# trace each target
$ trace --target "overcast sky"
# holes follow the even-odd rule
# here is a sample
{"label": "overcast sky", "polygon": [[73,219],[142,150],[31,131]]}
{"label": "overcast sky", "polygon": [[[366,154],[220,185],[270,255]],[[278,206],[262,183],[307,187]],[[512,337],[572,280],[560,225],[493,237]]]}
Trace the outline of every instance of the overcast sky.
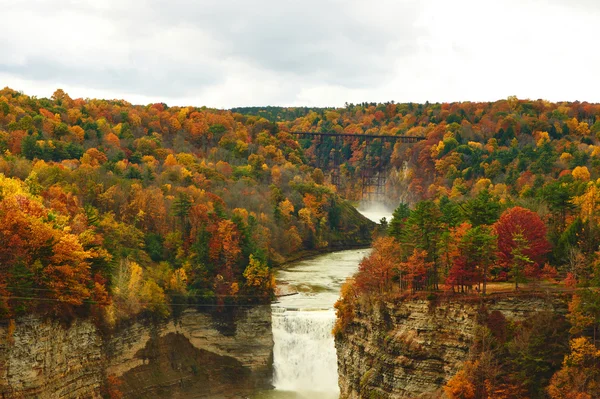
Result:
{"label": "overcast sky", "polygon": [[133,103],[165,102],[170,105],[203,105],[222,108],[257,105],[343,106],[345,102],[388,102],[492,101],[516,94],[520,98],[600,102],[600,0],[206,0],[0,0],[3,33],[0,37],[0,85],[42,97],[49,97],[56,88],[62,88],[73,97],[123,98]]}

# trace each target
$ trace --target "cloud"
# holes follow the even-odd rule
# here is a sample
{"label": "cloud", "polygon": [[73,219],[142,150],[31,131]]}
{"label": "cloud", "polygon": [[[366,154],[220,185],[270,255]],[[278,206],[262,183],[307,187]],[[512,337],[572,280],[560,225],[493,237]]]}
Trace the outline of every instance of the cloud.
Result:
{"label": "cloud", "polygon": [[[260,1],[210,0],[200,2],[183,0],[115,1],[75,3],[63,0],[52,4],[45,1],[14,3],[5,17],[12,22],[5,28],[22,33],[0,41],[0,52],[9,56],[0,61],[0,71],[23,79],[120,90],[144,95],[189,96],[225,82],[234,68],[251,80],[257,78],[256,71],[262,71],[310,84],[325,82],[346,87],[370,86],[394,73],[390,58],[416,52],[415,37],[422,33],[411,24],[417,12],[414,1],[404,1],[400,7],[396,3],[376,2],[366,9],[360,2],[343,3],[338,1]],[[386,6],[397,15],[386,24],[373,23],[374,16],[384,11],[380,6]],[[28,30],[21,29],[23,21],[27,21]]]}
{"label": "cloud", "polygon": [[[221,54],[273,72],[327,81],[349,86],[373,84],[381,75],[392,73],[392,65],[388,62],[390,57],[417,52],[415,37],[426,32],[413,26],[413,21],[418,13],[416,0],[396,2],[376,1],[365,7],[365,2],[357,1],[344,2],[332,0],[278,1],[267,0],[247,1],[223,0],[198,3],[184,0],[178,0],[169,3],[171,12],[156,14],[151,17],[164,28],[176,23],[194,24],[222,43]],[[154,11],[160,9],[161,1],[154,0],[149,8]],[[186,10],[183,14],[177,10]]]}
{"label": "cloud", "polygon": [[345,102],[380,101],[418,101],[493,100],[515,94],[522,97],[600,101],[600,85],[594,68],[600,61],[598,53],[593,51],[597,35],[594,28],[600,9],[593,0],[503,0],[484,2],[473,0],[375,0],[370,2],[355,0],[202,0],[82,0],[0,0],[6,35],[0,36],[0,85],[11,85],[35,95],[49,95],[48,87],[61,87],[74,96],[102,95],[136,100],[227,107],[243,105],[341,105]]}

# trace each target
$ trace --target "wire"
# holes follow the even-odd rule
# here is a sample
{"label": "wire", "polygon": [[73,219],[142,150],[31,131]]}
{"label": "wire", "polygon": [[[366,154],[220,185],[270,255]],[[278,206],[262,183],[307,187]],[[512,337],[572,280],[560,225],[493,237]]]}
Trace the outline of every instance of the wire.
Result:
{"label": "wire", "polygon": [[[247,307],[266,306],[270,306],[270,304],[207,304],[183,303],[152,302],[137,302],[138,305],[164,305],[173,306],[196,307]],[[70,302],[59,298],[31,297],[15,296],[0,296],[0,299],[9,300],[25,300],[34,301],[57,302]],[[109,302],[101,302],[90,300],[82,300],[82,303],[92,304],[96,304],[106,306],[112,304]]]}
{"label": "wire", "polygon": [[[184,296],[190,298],[195,298],[199,297],[204,298],[212,298],[214,297],[221,298],[219,297],[226,298],[230,297],[235,298],[243,297],[252,298],[264,298],[264,296],[258,295],[242,295],[234,294],[236,295],[226,294],[217,294],[209,296],[196,294],[187,294],[185,295],[183,294],[179,296]],[[58,290],[47,288],[30,288],[18,287],[6,286],[0,288],[9,289],[20,290],[25,291],[29,290],[42,291],[49,291],[54,292]],[[78,292],[80,291],[75,291],[67,288],[59,291],[62,292]]]}

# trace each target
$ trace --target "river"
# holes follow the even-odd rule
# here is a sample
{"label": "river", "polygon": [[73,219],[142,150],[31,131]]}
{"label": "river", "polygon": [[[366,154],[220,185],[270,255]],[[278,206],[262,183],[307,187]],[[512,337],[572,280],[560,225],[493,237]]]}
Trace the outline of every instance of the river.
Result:
{"label": "river", "polygon": [[[285,292],[298,292],[293,295],[279,297],[272,307],[272,327],[274,343],[273,356],[274,375],[273,380],[274,390],[257,392],[252,399],[337,399],[339,395],[337,367],[337,359],[332,331],[335,320],[334,304],[338,299],[342,283],[357,271],[360,261],[369,253],[371,249],[356,249],[335,252],[296,262],[279,271],[276,276],[279,290]],[[370,211],[363,214],[377,222],[383,217],[391,217],[389,212]]]}

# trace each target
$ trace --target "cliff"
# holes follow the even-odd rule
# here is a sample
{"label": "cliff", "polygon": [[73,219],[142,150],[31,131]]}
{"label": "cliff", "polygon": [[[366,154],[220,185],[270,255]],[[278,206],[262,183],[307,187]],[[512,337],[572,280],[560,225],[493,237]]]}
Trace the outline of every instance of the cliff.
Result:
{"label": "cliff", "polygon": [[13,325],[0,325],[0,398],[99,398],[106,387],[107,376],[120,381],[119,389],[126,398],[166,398],[239,397],[253,388],[270,386],[272,342],[270,306],[236,310],[231,313],[215,316],[187,309],[176,319],[160,322],[136,320],[107,334],[102,333],[88,320],[75,320],[69,327],[54,321],[45,321],[33,316],[23,317]]}
{"label": "cliff", "polygon": [[487,312],[499,311],[509,320],[517,321],[522,320],[542,311],[566,312],[567,306],[565,301],[557,297],[527,297],[512,296],[473,301],[465,300],[445,300],[438,303],[422,299],[414,299],[396,303],[382,302],[372,306],[363,303],[356,308],[355,316],[342,333],[336,336],[336,347],[338,358],[338,369],[341,398],[438,398],[443,396],[441,388],[461,367],[467,358],[473,341],[478,316],[485,307]]}

